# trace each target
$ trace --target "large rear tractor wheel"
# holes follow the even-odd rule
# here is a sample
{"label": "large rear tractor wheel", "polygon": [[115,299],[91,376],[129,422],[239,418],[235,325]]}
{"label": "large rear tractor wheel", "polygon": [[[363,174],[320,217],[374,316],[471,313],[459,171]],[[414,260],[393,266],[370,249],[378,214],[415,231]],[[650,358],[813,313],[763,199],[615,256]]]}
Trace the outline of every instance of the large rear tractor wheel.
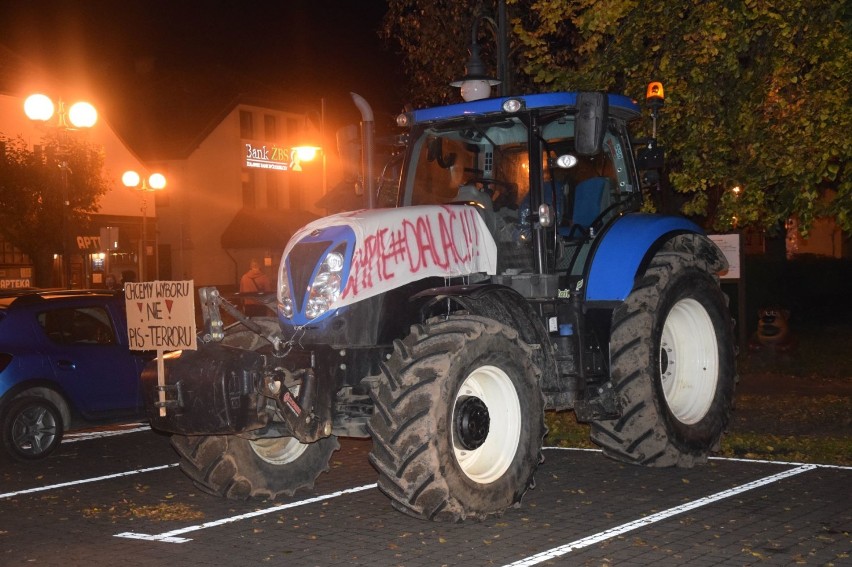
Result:
{"label": "large rear tractor wheel", "polygon": [[403,341],[396,341],[393,355],[382,367],[382,374],[374,379],[378,384],[372,393],[375,405],[369,428],[374,444],[369,460],[379,472],[379,487],[399,510],[418,518],[443,521],[482,520],[518,503],[533,483],[533,474],[542,460],[541,447],[545,432],[542,396],[539,385],[540,372],[531,359],[531,351],[514,330],[487,318],[472,316],[451,316],[443,319],[412,327],[412,333]]}
{"label": "large rear tractor wheel", "polygon": [[710,452],[719,449],[720,440],[729,420],[736,379],[733,327],[726,300],[711,272],[689,251],[679,252],[670,246],[657,254],[632,292],[613,314],[610,350],[612,382],[623,411],[621,419],[593,422],[590,437],[610,457],[626,462],[656,467],[673,466],[689,467],[698,462],[704,462]]}
{"label": "large rear tractor wheel", "polygon": [[234,435],[206,436],[192,436],[172,435],[172,445],[181,457],[180,467],[194,482],[197,486],[206,492],[232,499],[264,498],[273,499],[281,495],[291,496],[299,489],[312,488],[317,477],[329,469],[328,463],[333,452],[340,448],[336,436],[327,437],[310,444],[302,444],[293,437],[250,440]]}

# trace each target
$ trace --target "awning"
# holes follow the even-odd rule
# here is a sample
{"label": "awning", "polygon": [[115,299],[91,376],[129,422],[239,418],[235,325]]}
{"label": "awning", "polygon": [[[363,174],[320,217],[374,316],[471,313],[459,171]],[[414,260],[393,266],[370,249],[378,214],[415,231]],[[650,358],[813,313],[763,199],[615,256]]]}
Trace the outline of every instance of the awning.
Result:
{"label": "awning", "polygon": [[223,232],[221,238],[222,247],[228,249],[246,249],[250,248],[283,249],[294,232],[319,217],[315,215],[301,210],[283,210],[242,208],[235,216]]}

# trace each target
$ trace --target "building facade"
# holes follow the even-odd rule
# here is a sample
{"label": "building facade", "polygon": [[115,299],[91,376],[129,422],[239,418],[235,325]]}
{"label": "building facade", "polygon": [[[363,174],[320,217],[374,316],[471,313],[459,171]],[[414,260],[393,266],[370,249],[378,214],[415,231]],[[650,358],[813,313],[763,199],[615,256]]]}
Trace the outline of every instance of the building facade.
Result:
{"label": "building facade", "polygon": [[[212,285],[234,290],[253,258],[259,261],[273,280],[281,253],[292,232],[323,213],[314,204],[324,195],[324,179],[337,165],[320,151],[314,160],[300,158],[294,147],[307,138],[319,142],[320,130],[302,114],[237,101],[215,117],[195,137],[190,147],[167,158],[140,159],[117,135],[103,115],[90,131],[73,132],[104,150],[105,174],[110,186],[86,230],[72,228],[71,288],[104,287],[108,274],[118,281],[132,281],[143,272],[147,280],[161,279],[194,280],[197,286]],[[23,138],[30,147],[38,145],[44,132],[23,113],[24,96],[0,94],[0,137]],[[0,289],[32,286],[33,262],[13,244],[0,238]],[[167,184],[163,190],[148,193],[125,187],[120,179],[126,170],[138,171],[143,178],[154,172],[163,173]],[[55,287],[62,285],[61,258],[55,259]]]}
{"label": "building facade", "polygon": [[301,158],[295,148],[308,137],[317,142],[320,132],[304,115],[266,106],[237,101],[200,133],[183,155],[151,163],[170,180],[167,189],[157,194],[160,279],[194,280],[196,286],[215,285],[224,289],[235,289],[252,259],[258,259],[270,278],[275,279],[279,257],[293,232],[320,214],[314,203],[324,195],[323,180],[336,166],[333,160],[323,160],[322,149],[312,161]]}
{"label": "building facade", "polygon": [[[86,226],[69,226],[71,287],[78,288],[104,287],[107,275],[114,275],[116,280],[132,278],[138,273],[142,250],[141,235],[141,194],[125,187],[121,182],[122,172],[132,170],[145,174],[149,170],[124,143],[110,126],[108,121],[101,115],[98,121],[90,130],[72,132],[73,137],[81,137],[104,151],[104,172],[109,188],[99,201],[99,209]],[[8,139],[22,138],[30,149],[39,146],[47,128],[53,126],[36,124],[24,114],[24,101],[27,95],[0,93],[0,137]],[[0,234],[0,290],[32,286],[35,274],[32,261],[11,242],[7,241]],[[54,264],[54,286],[62,286],[62,257],[56,257]],[[148,207],[148,214],[155,220],[157,212],[152,202]],[[56,227],[43,227],[45,231],[56,230]]]}

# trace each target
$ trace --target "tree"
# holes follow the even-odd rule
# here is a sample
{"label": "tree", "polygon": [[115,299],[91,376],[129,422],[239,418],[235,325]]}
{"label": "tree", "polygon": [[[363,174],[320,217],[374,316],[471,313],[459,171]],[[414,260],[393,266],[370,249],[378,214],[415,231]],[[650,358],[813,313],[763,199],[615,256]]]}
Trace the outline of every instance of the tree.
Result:
{"label": "tree", "polygon": [[[0,231],[5,239],[27,254],[33,261],[36,287],[52,287],[52,256],[63,251],[63,234],[72,234],[72,230],[84,227],[88,221],[88,214],[98,211],[98,199],[108,190],[109,185],[103,174],[103,153],[92,144],[70,139],[64,131],[44,136],[41,145],[31,150],[22,138],[0,138]],[[66,173],[68,206],[64,204],[65,187],[63,177]],[[63,162],[67,168],[60,167]]]}
{"label": "tree", "polygon": [[[683,214],[706,217],[707,225],[721,231],[738,226],[777,229],[789,216],[797,216],[804,234],[816,216],[832,216],[847,234],[852,233],[852,180],[850,174],[852,115],[850,102],[850,70],[852,66],[852,7],[843,0],[748,0],[733,3],[716,0],[687,0],[683,2],[654,2],[647,0],[508,0],[512,25],[510,39],[520,62],[517,75],[536,84],[538,90],[602,90],[622,92],[638,100],[643,98],[645,85],[652,80],[663,81],[667,94],[660,137],[668,152],[667,179]],[[421,62],[428,59],[430,70],[450,64],[434,60],[449,53],[443,47],[432,53],[433,43],[457,41],[456,37],[440,39],[441,32],[400,26],[400,18],[427,14],[417,0],[391,0],[385,32],[401,41],[415,84],[429,76]],[[415,34],[401,40],[396,34],[405,30]],[[430,13],[421,25],[432,25]]]}
{"label": "tree", "polygon": [[[404,70],[408,80],[407,91],[409,102],[416,107],[462,102],[458,88],[450,87],[449,83],[464,76],[474,21],[479,20],[477,43],[481,49],[481,57],[491,75],[497,77],[496,32],[496,1],[470,3],[451,0],[390,0],[380,34],[387,41],[395,44],[403,60]],[[520,65],[517,36],[509,35],[510,69],[514,71],[512,82],[517,92],[534,88],[528,76],[518,72]]]}

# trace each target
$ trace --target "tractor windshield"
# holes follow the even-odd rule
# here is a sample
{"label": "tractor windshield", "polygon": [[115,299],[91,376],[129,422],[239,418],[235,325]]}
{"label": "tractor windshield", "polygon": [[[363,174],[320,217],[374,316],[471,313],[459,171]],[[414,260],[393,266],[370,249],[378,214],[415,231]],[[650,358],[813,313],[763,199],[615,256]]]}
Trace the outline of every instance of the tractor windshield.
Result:
{"label": "tractor windshield", "polygon": [[572,113],[559,113],[541,121],[542,164],[534,169],[542,172],[542,179],[536,183],[530,178],[529,129],[519,117],[470,118],[463,122],[454,122],[451,128],[445,124],[426,129],[412,141],[409,170],[404,183],[403,204],[410,205],[471,202],[503,214],[518,211],[529,205],[530,187],[544,187],[541,202],[551,202],[559,217],[566,211],[565,203],[572,198],[578,187],[593,184],[602,192],[601,203],[608,203],[634,191],[626,159],[627,151],[623,134],[613,129],[606,133],[602,152],[595,156],[578,156],[574,147],[574,121]]}

